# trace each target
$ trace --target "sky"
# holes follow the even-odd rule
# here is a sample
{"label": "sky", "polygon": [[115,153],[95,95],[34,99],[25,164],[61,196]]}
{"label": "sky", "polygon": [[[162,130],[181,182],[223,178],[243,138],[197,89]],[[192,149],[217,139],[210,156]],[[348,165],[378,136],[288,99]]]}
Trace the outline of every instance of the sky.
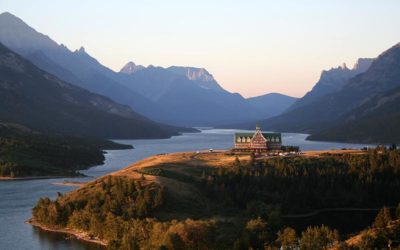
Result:
{"label": "sky", "polygon": [[206,68],[225,89],[232,92],[237,92],[246,97],[256,96],[271,92],[278,92],[298,97],[303,96],[318,81],[321,71],[346,63],[351,67],[359,57],[376,57],[383,51],[400,42],[400,0],[279,0],[274,1],[266,0],[204,0],[200,1],[182,0],[111,1],[95,0],[0,0],[0,12],[8,11],[22,19],[36,30],[49,36],[57,42],[65,44],[69,49],[74,50],[84,46],[87,52],[112,69],[118,71],[129,61],[144,65],[153,65],[167,67],[172,65],[201,67]]}

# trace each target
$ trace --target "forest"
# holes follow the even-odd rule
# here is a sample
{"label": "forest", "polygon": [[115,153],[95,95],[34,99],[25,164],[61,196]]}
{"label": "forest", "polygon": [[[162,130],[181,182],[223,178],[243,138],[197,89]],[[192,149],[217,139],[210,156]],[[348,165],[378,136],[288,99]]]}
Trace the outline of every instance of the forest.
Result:
{"label": "forest", "polygon": [[243,165],[237,159],[233,167],[219,168],[209,174],[203,173],[201,187],[210,198],[224,202],[224,206],[244,208],[251,202],[257,201],[266,204],[279,205],[282,213],[289,214],[305,213],[317,209],[353,207],[379,207],[383,205],[394,206],[400,201],[400,154],[398,150],[391,150],[383,147],[367,151],[363,154],[326,154],[322,157],[309,157],[275,158],[262,161],[251,160],[251,162]]}
{"label": "forest", "polygon": [[67,137],[55,136],[48,136],[41,134],[20,134],[0,133],[0,177],[22,177],[45,176],[76,176],[81,174],[77,171],[95,165],[103,164],[104,158],[103,149],[131,148],[131,146],[118,144],[110,141],[94,138]]}
{"label": "forest", "polygon": [[[208,201],[208,212],[200,216],[194,212],[185,218],[179,217],[172,209],[179,204],[167,188],[149,180],[143,173],[138,180],[122,176],[107,176],[90,183],[79,189],[63,195],[59,194],[57,199],[53,201],[47,198],[40,199],[33,210],[33,219],[42,224],[56,228],[68,227],[88,232],[94,237],[104,240],[110,249],[328,249],[399,249],[400,233],[400,199],[399,195],[400,153],[396,148],[379,147],[356,154],[325,155],[311,158],[299,157],[258,160],[252,156],[250,162],[241,162],[238,158],[232,165],[212,170],[205,169],[201,175],[192,177],[191,185],[196,187]],[[305,213],[316,209],[341,207],[382,208],[366,230],[346,235],[328,225],[311,225],[304,229],[289,226],[281,219],[284,215]],[[163,175],[174,178],[170,171],[147,171],[148,175]],[[359,235],[357,239],[351,239],[352,235]],[[178,180],[184,180],[180,174]]]}

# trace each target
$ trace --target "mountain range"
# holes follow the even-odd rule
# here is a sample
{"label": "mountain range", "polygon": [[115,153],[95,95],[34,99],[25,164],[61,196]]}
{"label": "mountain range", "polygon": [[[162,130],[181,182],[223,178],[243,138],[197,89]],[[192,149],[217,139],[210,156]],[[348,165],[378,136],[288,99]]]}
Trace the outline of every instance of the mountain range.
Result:
{"label": "mountain range", "polygon": [[[277,93],[270,93],[260,96],[252,97],[247,99],[254,109],[258,110],[258,111],[264,118],[276,116],[284,112],[293,106],[299,98],[288,96],[283,94]],[[270,108],[264,108],[266,107],[272,107]]]}
{"label": "mountain range", "polygon": [[[217,82],[213,75],[203,68],[180,66],[163,67],[138,65],[129,61],[118,73],[101,64],[83,48],[73,51],[38,32],[10,13],[2,13],[0,17],[0,42],[20,55],[9,56],[12,52],[2,47],[8,56],[3,55],[2,70],[6,76],[2,81],[4,104],[11,108],[26,105],[26,109],[46,110],[43,114],[22,116],[17,119],[16,112],[6,112],[3,108],[3,116],[8,121],[58,133],[65,132],[70,133],[79,131],[86,135],[94,135],[110,138],[165,137],[176,134],[180,131],[189,131],[179,127],[206,126],[253,128],[257,121],[267,130],[310,133],[309,139],[357,142],[376,142],[387,143],[400,141],[400,137],[395,129],[399,119],[397,111],[399,104],[398,94],[400,86],[400,45],[396,45],[374,59],[360,58],[351,69],[345,65],[323,71],[318,82],[305,96],[299,99],[276,93],[272,93],[250,98],[245,98],[239,94],[227,91]],[[72,126],[60,123],[65,117],[60,116],[52,105],[53,99],[46,97],[40,107],[24,101],[29,100],[27,89],[43,98],[37,86],[41,81],[52,82],[39,87],[50,89],[40,91],[52,93],[54,90],[67,105],[58,107],[62,111],[73,102],[80,107],[76,111],[96,109],[99,121],[103,121],[99,127],[90,131],[89,127],[95,124],[83,119],[89,116],[82,115],[72,121],[81,121]],[[22,83],[19,90],[11,94],[9,81],[14,81],[20,78]],[[45,116],[47,110],[55,120],[50,122]],[[19,99],[12,99],[20,90],[23,98]],[[54,84],[65,88],[55,90]],[[9,58],[16,58],[22,63],[17,63]],[[30,77],[34,77],[33,83],[26,81]],[[131,126],[139,129],[127,130]],[[70,101],[66,96],[74,96]]]}
{"label": "mountain range", "polygon": [[[335,81],[341,77],[334,78],[326,84],[326,78],[327,72],[323,73],[320,80],[311,92],[299,100],[300,105],[294,105],[281,115],[267,119],[261,122],[264,127],[273,130],[311,133],[309,139],[318,140],[327,140],[357,142],[390,143],[400,142],[400,135],[396,129],[400,119],[398,111],[400,107],[400,103],[398,98],[400,83],[400,43],[379,55],[376,59],[362,59],[359,63],[363,67],[357,66],[352,70],[343,67],[335,69],[327,73],[342,72],[342,81]],[[321,89],[317,85],[323,85],[328,85],[340,85],[325,93],[315,93]],[[313,100],[309,100],[311,95],[321,95]],[[359,71],[350,74],[349,71]]]}
{"label": "mountain range", "polygon": [[38,68],[27,60],[0,44],[0,119],[1,123],[19,124],[35,131],[56,135],[68,135],[88,137],[115,138],[165,138],[178,134],[179,128],[158,124],[132,111],[130,107],[119,104],[106,97],[92,93],[77,86],[67,83],[48,73]]}
{"label": "mountain range", "polygon": [[29,26],[20,19],[7,12],[0,15],[0,42],[23,56],[40,68],[56,76],[60,79],[98,94],[106,96],[119,103],[127,105],[138,113],[158,122],[182,126],[211,126],[223,124],[253,121],[262,117],[266,118],[278,113],[273,107],[260,107],[254,108],[254,104],[236,93],[231,93],[223,89],[206,69],[190,67],[180,67],[174,66],[166,68],[151,66],[145,67],[131,62],[122,68],[120,72],[115,72],[101,64],[96,59],[89,55],[83,47],[78,50],[72,51],[65,46],[57,43],[47,36],[38,32]]}
{"label": "mountain range", "polygon": [[287,111],[293,110],[311,103],[319,98],[323,96],[337,91],[343,87],[347,82],[351,78],[357,75],[366,71],[370,66],[373,60],[369,58],[359,58],[356,63],[352,69],[350,69],[344,64],[341,66],[327,70],[322,71],[321,75],[319,80],[310,91],[306,93],[304,97],[295,102],[291,107],[286,110]]}

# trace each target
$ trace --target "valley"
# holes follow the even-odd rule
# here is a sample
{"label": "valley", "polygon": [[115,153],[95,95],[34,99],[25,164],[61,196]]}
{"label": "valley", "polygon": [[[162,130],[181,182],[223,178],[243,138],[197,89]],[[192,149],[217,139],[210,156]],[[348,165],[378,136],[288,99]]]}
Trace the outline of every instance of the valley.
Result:
{"label": "valley", "polygon": [[378,4],[372,1],[354,2],[338,0],[326,2],[286,1],[225,2],[157,1],[153,2],[127,1],[24,1],[1,0],[0,8],[0,249],[114,250],[203,250],[222,249],[245,250],[399,250],[400,246],[400,57],[398,2],[390,1]]}

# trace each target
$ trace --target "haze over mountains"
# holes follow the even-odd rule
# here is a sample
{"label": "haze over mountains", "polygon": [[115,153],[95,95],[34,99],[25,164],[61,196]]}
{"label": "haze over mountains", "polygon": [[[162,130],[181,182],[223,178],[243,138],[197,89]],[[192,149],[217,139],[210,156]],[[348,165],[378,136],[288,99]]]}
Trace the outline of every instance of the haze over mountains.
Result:
{"label": "haze over mountains", "polygon": [[135,111],[151,119],[165,123],[182,126],[210,126],[251,121],[265,117],[269,117],[278,112],[271,107],[262,107],[262,114],[248,101],[239,94],[226,91],[221,87],[207,70],[199,68],[187,67],[174,67],[164,68],[151,66],[145,67],[129,63],[119,72],[115,72],[104,66],[86,52],[84,48],[72,52],[63,45],[58,44],[47,36],[36,31],[21,20],[9,13],[2,13],[0,17],[0,42],[27,58],[40,68],[55,75],[63,80],[79,86],[95,93],[107,96],[119,103],[128,105]]}
{"label": "haze over mountains", "polygon": [[357,75],[366,71],[370,66],[373,60],[369,58],[360,58],[351,70],[344,64],[341,66],[327,70],[323,70],[319,80],[312,89],[304,96],[292,105],[287,111],[293,110],[311,103],[321,97],[330,93],[336,92],[340,89],[346,84],[349,79]]}
{"label": "haze over mountains", "polygon": [[39,69],[27,60],[8,49],[0,43],[0,122],[5,123],[20,124],[35,131],[57,135],[69,135],[89,137],[114,138],[165,138],[178,134],[179,129],[155,123],[140,115],[135,113],[128,107],[114,102],[108,98],[90,92],[65,82],[50,74]]}
{"label": "haze over mountains", "polygon": [[[383,53],[373,61],[369,67],[370,59],[363,59],[352,71],[365,71],[347,79],[347,76],[352,75],[351,70],[342,67],[323,73],[317,85],[338,85],[342,87],[330,89],[327,94],[322,94],[314,100],[308,100],[312,94],[318,95],[319,87],[316,87],[298,102],[305,105],[294,105],[286,112],[280,115],[263,121],[262,124],[269,129],[283,131],[311,133],[310,139],[319,140],[332,140],[337,141],[394,143],[400,141],[400,134],[396,128],[399,126],[400,118],[398,111],[400,107],[399,97],[400,77],[400,44],[397,44]],[[325,83],[327,73],[335,75],[328,84]],[[336,82],[340,78],[344,80]]]}
{"label": "haze over mountains", "polygon": [[[248,100],[255,110],[256,108],[261,115],[262,113],[262,117],[269,117],[276,116],[282,113],[286,110],[294,105],[298,99],[298,98],[293,97],[285,95],[278,93],[270,93],[265,95],[249,98],[248,99]],[[263,108],[265,107],[273,107],[271,108]]]}
{"label": "haze over mountains", "polygon": [[[72,84],[87,90],[107,97],[108,105],[119,107],[110,109],[128,112],[132,119],[148,123],[160,130],[159,137],[174,134],[185,129],[162,125],[162,123],[178,126],[225,126],[252,129],[258,120],[265,129],[277,131],[302,132],[313,134],[309,138],[317,140],[332,140],[358,142],[400,142],[400,136],[396,131],[388,132],[395,129],[399,121],[398,109],[399,105],[398,93],[400,85],[400,59],[399,44],[393,47],[375,59],[360,58],[352,69],[345,65],[323,71],[319,80],[305,96],[299,99],[276,93],[272,93],[246,99],[237,93],[231,93],[220,86],[212,74],[203,68],[180,66],[173,66],[166,68],[151,65],[146,67],[129,61],[118,73],[99,63],[96,59],[89,55],[83,47],[76,51],[72,51],[31,28],[20,19],[9,13],[2,13],[0,17],[0,42],[21,55],[43,70],[43,75],[54,75],[53,80]],[[119,137],[134,136],[125,131],[115,135]],[[103,98],[87,92],[90,98]],[[107,136],[103,130],[101,136]]]}

